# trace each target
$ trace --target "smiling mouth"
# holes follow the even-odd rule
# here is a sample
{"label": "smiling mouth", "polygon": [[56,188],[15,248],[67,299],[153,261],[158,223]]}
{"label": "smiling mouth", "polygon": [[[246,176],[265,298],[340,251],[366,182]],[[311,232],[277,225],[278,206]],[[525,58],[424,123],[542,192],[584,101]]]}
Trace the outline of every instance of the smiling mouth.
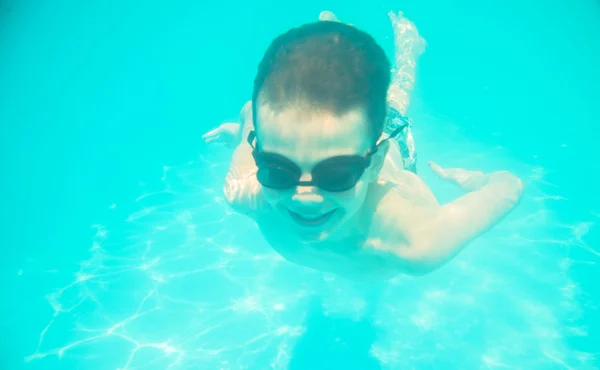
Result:
{"label": "smiling mouth", "polygon": [[303,216],[288,209],[288,211],[292,219],[298,224],[302,226],[315,227],[320,226],[324,224],[329,220],[336,210],[335,209],[319,216],[313,217],[309,217]]}

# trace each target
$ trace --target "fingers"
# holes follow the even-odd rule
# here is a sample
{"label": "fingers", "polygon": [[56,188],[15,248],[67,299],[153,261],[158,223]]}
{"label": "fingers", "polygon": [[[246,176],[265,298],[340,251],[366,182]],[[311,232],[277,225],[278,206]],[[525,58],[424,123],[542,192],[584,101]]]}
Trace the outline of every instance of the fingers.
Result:
{"label": "fingers", "polygon": [[433,161],[429,161],[428,163],[431,169],[435,174],[441,178],[446,179],[448,178],[448,174],[447,173],[444,169],[434,162]]}
{"label": "fingers", "polygon": [[444,180],[446,180],[457,185],[465,191],[470,192],[481,188],[486,183],[486,175],[480,171],[472,171],[459,168],[453,168],[445,169],[430,160],[429,165],[433,172],[439,177]]}
{"label": "fingers", "polygon": [[213,141],[217,139],[220,133],[221,129],[221,127],[219,127],[206,133],[201,137],[206,140],[208,142]]}
{"label": "fingers", "polygon": [[208,132],[203,135],[202,136],[203,139],[207,139],[216,135],[215,130],[212,131]]}
{"label": "fingers", "polygon": [[219,141],[219,137],[217,136],[213,136],[205,138],[205,143],[208,143],[217,142],[218,139]]}

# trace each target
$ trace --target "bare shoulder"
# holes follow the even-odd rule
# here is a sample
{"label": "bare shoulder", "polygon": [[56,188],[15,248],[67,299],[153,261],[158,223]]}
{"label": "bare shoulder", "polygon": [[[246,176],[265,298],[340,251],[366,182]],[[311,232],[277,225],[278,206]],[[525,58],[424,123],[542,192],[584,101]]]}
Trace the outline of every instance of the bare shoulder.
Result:
{"label": "bare shoulder", "polygon": [[404,171],[396,175],[396,181],[392,182],[384,180],[380,180],[377,185],[381,194],[375,200],[371,232],[371,238],[378,240],[382,248],[389,249],[404,245],[407,249],[411,247],[415,239],[431,226],[431,221],[439,208],[437,201],[424,181],[412,172]]}
{"label": "bare shoulder", "polygon": [[381,201],[389,202],[385,197],[400,197],[405,199],[411,203],[426,206],[433,207],[438,206],[438,202],[428,185],[415,173],[401,169],[387,170],[385,165],[379,177],[379,185],[387,187],[390,191],[388,191]]}
{"label": "bare shoulder", "polygon": [[412,172],[405,170],[403,160],[399,146],[396,141],[391,140],[389,147],[384,163],[379,175],[379,180],[395,188],[404,197],[420,204],[437,205],[437,200],[425,182],[419,176]]}

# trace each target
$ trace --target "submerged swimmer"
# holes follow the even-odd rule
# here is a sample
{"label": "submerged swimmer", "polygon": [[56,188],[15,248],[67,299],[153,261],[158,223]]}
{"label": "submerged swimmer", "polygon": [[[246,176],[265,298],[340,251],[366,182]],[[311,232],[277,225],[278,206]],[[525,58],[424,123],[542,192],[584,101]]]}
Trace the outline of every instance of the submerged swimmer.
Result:
{"label": "submerged swimmer", "polygon": [[435,270],[453,258],[472,240],[493,226],[516,206],[522,195],[523,185],[521,180],[509,172],[501,171],[488,174],[460,169],[444,169],[431,162],[431,168],[439,176],[460,186],[467,194],[448,204],[440,205],[427,185],[414,172],[414,150],[405,113],[413,84],[416,61],[424,49],[424,43],[413,24],[400,14],[389,14],[395,29],[396,69],[392,74],[394,83],[390,86],[390,63],[384,52],[371,36],[354,27],[340,23],[332,13],[322,13],[320,21],[295,28],[276,38],[269,47],[259,65],[251,101],[242,108],[241,125],[226,124],[204,136],[207,141],[239,138],[224,185],[225,198],[232,208],[254,219],[265,238],[274,249],[289,261],[356,280],[378,280],[391,278],[398,274],[422,275]]}

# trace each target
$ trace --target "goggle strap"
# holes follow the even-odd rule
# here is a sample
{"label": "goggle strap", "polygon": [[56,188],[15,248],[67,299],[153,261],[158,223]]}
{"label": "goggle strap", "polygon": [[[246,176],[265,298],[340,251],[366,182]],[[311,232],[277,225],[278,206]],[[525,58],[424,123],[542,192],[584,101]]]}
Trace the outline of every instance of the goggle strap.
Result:
{"label": "goggle strap", "polygon": [[386,140],[388,140],[394,138],[398,135],[405,129],[409,126],[409,122],[406,118],[402,120],[403,124],[395,129],[389,136]]}
{"label": "goggle strap", "polygon": [[252,149],[256,149],[255,145],[256,137],[256,132],[253,130],[248,134],[247,141],[249,145]]}

